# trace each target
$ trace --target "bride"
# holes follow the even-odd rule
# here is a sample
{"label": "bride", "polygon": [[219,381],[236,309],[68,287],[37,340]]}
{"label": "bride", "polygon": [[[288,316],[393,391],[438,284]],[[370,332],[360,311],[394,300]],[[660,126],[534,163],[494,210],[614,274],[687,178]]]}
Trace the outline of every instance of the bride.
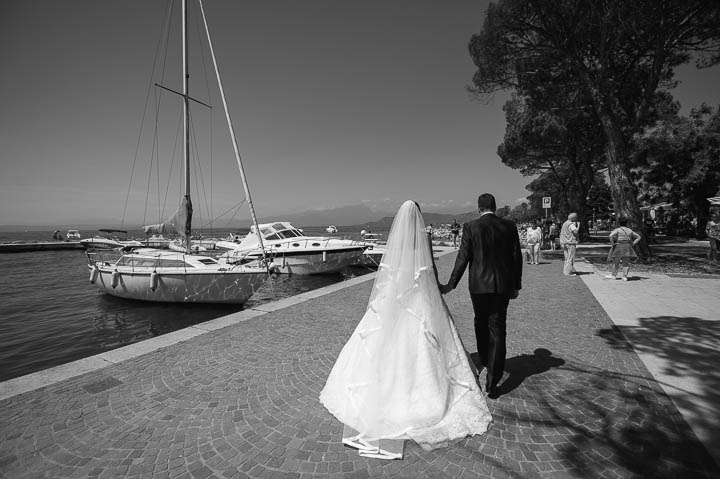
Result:
{"label": "bride", "polygon": [[320,395],[321,402],[345,426],[343,442],[359,449],[361,455],[385,458],[401,458],[403,439],[413,440],[427,450],[445,446],[452,440],[486,432],[492,419],[448,309],[440,293],[430,244],[418,205],[412,201],[406,201],[400,208],[393,222],[366,311],[338,358]]}

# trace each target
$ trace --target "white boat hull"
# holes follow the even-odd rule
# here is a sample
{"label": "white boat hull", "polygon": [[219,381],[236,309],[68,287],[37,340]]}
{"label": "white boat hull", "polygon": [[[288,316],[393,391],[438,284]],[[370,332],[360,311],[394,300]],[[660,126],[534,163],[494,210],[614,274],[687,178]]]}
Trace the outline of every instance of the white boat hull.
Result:
{"label": "white boat hull", "polygon": [[[102,292],[121,298],[158,302],[193,303],[244,304],[264,282],[268,273],[260,269],[256,272],[238,271],[184,271],[179,268],[165,269],[157,268],[156,287],[152,290],[152,270],[141,271],[137,268],[108,266],[98,267],[98,272],[95,283]],[[113,273],[118,272],[113,288]]]}
{"label": "white boat hull", "polygon": [[80,240],[79,243],[88,250],[109,250],[126,247],[140,247],[144,246],[143,243],[134,240],[122,241],[118,241],[107,238],[98,237],[94,238],[89,238]]}
{"label": "white boat hull", "polygon": [[356,262],[363,252],[361,248],[341,250],[326,250],[322,252],[301,253],[291,252],[279,252],[272,258],[277,272],[283,274],[310,275],[315,274],[326,274],[339,272],[348,266]]}
{"label": "white boat hull", "polygon": [[[359,247],[317,251],[294,251],[272,250],[271,257],[275,267],[273,272],[282,274],[308,275],[338,273],[348,266],[357,262],[363,252],[363,248]],[[253,260],[259,257],[259,253],[251,252],[229,252],[229,258],[237,257],[246,260]]]}
{"label": "white boat hull", "polygon": [[376,246],[371,248],[366,249],[360,257],[357,263],[364,266],[373,267],[378,267],[380,263],[385,252],[385,246],[376,247]]}

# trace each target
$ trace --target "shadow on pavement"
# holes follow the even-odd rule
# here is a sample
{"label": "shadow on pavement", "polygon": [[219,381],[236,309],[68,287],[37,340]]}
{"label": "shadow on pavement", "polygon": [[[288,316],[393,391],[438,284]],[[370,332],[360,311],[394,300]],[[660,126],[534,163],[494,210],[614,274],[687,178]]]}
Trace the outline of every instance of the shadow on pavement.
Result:
{"label": "shadow on pavement", "polygon": [[513,357],[506,360],[504,370],[510,375],[501,384],[498,389],[500,394],[506,394],[520,386],[525,379],[531,376],[546,372],[551,368],[565,365],[565,360],[552,356],[552,352],[544,348],[538,348],[531,354],[525,354]]}
{"label": "shadow on pavement", "polygon": [[668,391],[680,409],[684,410],[689,422],[703,424],[703,429],[710,433],[709,444],[717,444],[720,440],[720,419],[717,408],[720,403],[720,371],[717,366],[720,362],[720,322],[694,317],[657,316],[640,318],[638,326],[622,326],[599,330],[598,335],[604,339],[608,345],[616,349],[629,351],[634,349],[637,353],[650,355],[660,359],[667,365],[662,371],[664,375],[687,379],[697,386],[692,392],[678,388]]}
{"label": "shadow on pavement", "polygon": [[688,441],[687,433],[683,431],[682,419],[669,404],[658,403],[655,392],[646,387],[601,374],[594,377],[589,385],[564,392],[564,399],[575,408],[584,411],[583,418],[573,420],[563,413],[562,407],[555,406],[553,427],[566,426],[573,434],[572,440],[563,445],[562,456],[586,477],[605,477],[608,458],[636,477],[663,479],[683,477],[706,478],[717,477],[718,470],[711,457],[699,441]]}
{"label": "shadow on pavement", "polygon": [[[547,477],[631,477],[661,479],[687,477],[708,479],[717,477],[720,470],[704,446],[696,439],[671,401],[663,393],[657,383],[642,376],[625,374],[606,369],[602,366],[570,358],[565,360],[552,357],[549,352],[538,355],[524,355],[508,359],[510,376],[501,387],[511,388],[524,381],[520,394],[512,394],[511,403],[503,402],[492,411],[499,428],[513,427],[533,429],[533,447],[524,454],[531,459],[545,457],[546,451],[556,451],[559,463],[565,467],[565,473]],[[543,378],[527,379],[541,373]],[[630,349],[627,340],[621,349]]]}

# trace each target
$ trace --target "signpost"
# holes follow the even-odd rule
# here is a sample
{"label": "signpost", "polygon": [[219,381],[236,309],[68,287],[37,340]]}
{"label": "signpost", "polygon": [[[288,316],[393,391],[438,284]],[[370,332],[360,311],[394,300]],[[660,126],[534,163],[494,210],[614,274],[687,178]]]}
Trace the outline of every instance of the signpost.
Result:
{"label": "signpost", "polygon": [[548,211],[551,207],[551,197],[543,197],[542,202],[542,206],[544,210],[545,208],[546,214],[546,220],[548,216]]}

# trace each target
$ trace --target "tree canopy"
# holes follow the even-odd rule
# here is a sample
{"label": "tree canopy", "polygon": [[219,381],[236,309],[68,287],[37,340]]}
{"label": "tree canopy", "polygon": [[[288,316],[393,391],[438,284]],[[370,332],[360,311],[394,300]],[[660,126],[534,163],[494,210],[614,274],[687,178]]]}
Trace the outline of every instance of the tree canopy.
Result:
{"label": "tree canopy", "polygon": [[703,105],[692,110],[688,117],[672,116],[657,122],[636,135],[634,139],[637,166],[635,172],[640,189],[644,198],[652,203],[668,202],[683,205],[698,217],[697,234],[703,236],[709,210],[709,204],[706,198],[718,195],[718,188],[720,184],[720,109]]}
{"label": "tree canopy", "polygon": [[716,0],[533,0],[501,0],[488,7],[482,31],[471,37],[468,50],[477,68],[473,78],[473,93],[481,99],[499,90],[512,90],[535,101],[534,107],[551,113],[559,98],[568,106],[587,108],[593,112],[601,133],[602,148],[616,212],[629,217],[635,227],[642,229],[637,186],[632,180],[632,138],[653,120],[653,106],[658,103],[658,95],[674,86],[674,68],[695,59],[699,67],[708,67],[720,62],[720,3]]}

